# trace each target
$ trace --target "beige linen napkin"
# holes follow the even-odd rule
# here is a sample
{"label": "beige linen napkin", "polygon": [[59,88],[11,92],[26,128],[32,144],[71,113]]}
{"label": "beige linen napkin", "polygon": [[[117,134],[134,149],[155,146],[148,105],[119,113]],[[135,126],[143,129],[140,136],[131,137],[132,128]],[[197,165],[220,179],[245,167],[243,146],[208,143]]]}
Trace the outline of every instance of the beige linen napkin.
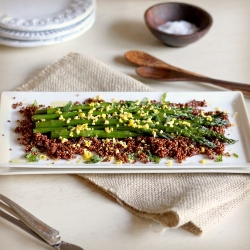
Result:
{"label": "beige linen napkin", "polygon": [[[163,226],[170,227],[181,227],[197,235],[201,234],[220,220],[249,197],[250,187],[250,176],[242,174],[80,174],[82,178],[93,183],[116,199],[118,203],[134,214],[160,222]],[[75,92],[92,91],[153,91],[152,89],[128,76],[114,70],[93,58],[86,55],[72,53],[44,69],[38,76],[26,84],[17,88],[18,91],[60,91],[64,92],[69,91]]]}

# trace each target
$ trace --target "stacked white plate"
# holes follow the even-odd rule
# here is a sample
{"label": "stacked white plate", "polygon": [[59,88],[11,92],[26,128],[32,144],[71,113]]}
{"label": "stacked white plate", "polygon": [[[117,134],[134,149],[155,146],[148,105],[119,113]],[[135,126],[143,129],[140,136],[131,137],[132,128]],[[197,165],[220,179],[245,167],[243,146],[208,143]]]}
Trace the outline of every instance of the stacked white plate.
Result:
{"label": "stacked white plate", "polygon": [[95,0],[59,0],[55,1],[47,0],[0,0],[0,44],[16,47],[32,47],[55,44],[67,41],[75,38],[81,35],[91,28],[95,20],[96,5]]}

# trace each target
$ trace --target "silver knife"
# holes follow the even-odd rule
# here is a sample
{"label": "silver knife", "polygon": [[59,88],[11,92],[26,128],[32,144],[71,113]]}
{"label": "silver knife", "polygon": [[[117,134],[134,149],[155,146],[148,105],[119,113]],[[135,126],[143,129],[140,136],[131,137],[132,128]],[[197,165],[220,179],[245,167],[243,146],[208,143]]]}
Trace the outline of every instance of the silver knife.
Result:
{"label": "silver knife", "polygon": [[[0,201],[0,216],[5,219],[22,229],[36,238],[48,244],[58,250],[83,250],[83,248],[67,242],[61,240],[60,233],[56,230],[52,228],[34,216],[14,202],[1,194],[0,193],[0,198],[3,202]],[[2,209],[8,212],[8,213],[1,210]]]}

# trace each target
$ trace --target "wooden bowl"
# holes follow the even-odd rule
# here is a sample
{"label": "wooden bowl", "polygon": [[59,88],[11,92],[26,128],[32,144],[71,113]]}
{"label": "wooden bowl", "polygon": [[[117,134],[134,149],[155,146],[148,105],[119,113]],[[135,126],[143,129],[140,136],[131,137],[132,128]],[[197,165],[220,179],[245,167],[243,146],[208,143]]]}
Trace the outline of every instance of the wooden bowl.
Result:
{"label": "wooden bowl", "polygon": [[[163,3],[157,4],[147,9],[144,15],[145,21],[147,26],[154,36],[166,45],[173,47],[182,47],[195,42],[204,36],[208,32],[211,27],[213,22],[212,18],[210,14],[204,10],[196,6],[184,3],[172,2]],[[179,21],[181,20],[186,21],[197,26],[198,29],[199,30],[191,34],[186,35],[174,34],[167,33],[164,31],[159,30],[158,26],[170,21]]]}

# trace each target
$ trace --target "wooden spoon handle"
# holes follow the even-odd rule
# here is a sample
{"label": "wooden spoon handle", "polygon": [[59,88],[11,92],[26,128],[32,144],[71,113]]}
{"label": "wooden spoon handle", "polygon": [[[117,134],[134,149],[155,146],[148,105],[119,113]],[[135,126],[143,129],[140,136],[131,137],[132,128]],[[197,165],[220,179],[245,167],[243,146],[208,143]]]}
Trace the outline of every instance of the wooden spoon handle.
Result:
{"label": "wooden spoon handle", "polygon": [[189,73],[186,73],[182,71],[172,70],[174,69],[159,68],[149,67],[143,66],[136,69],[137,74],[141,76],[142,77],[156,80],[167,81],[188,81],[203,82],[212,84],[229,89],[230,90],[237,91],[241,91],[245,96],[250,97],[250,85],[246,84],[221,80],[211,78],[203,76],[193,75]]}

